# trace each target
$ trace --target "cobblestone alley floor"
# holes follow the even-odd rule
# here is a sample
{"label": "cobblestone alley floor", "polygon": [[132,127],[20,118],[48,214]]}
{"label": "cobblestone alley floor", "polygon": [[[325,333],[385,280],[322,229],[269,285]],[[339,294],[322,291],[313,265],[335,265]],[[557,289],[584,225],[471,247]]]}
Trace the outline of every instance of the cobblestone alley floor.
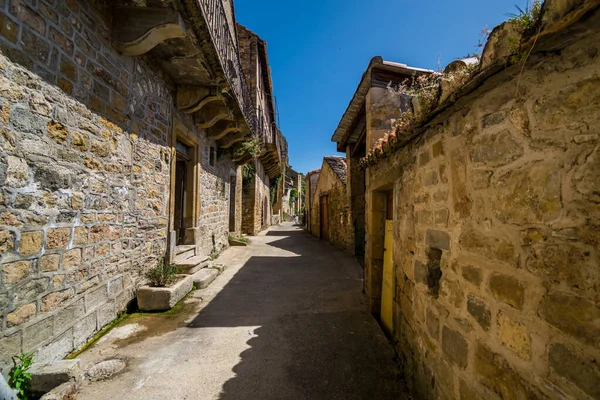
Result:
{"label": "cobblestone alley floor", "polygon": [[207,289],[195,291],[179,311],[171,314],[134,317],[121,324],[79,357],[86,368],[102,360],[118,358],[126,362],[126,369],[109,379],[85,384],[77,399],[203,399],[241,400],[290,399],[407,399],[393,350],[369,312],[361,290],[362,271],[355,259],[289,224],[270,229],[266,234],[252,238],[251,246],[230,248],[218,259],[228,267]]}

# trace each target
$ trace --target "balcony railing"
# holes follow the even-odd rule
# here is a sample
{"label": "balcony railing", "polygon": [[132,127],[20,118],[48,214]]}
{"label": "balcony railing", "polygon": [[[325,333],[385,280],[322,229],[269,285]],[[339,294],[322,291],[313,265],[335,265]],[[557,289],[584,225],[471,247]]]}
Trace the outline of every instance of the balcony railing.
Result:
{"label": "balcony railing", "polygon": [[214,45],[227,80],[231,88],[250,131],[253,135],[258,134],[258,126],[250,91],[244,77],[236,44],[229,28],[224,6],[221,0],[198,0],[200,5]]}

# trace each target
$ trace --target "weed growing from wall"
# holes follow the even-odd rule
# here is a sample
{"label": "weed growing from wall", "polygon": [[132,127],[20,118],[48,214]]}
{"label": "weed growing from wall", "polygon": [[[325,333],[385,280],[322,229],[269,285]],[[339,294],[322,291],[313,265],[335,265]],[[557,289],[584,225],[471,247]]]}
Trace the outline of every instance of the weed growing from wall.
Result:
{"label": "weed growing from wall", "polygon": [[23,353],[21,355],[13,357],[13,366],[9,373],[9,378],[8,383],[10,387],[16,390],[18,399],[31,399],[30,384],[32,378],[28,370],[32,367],[34,354]]}

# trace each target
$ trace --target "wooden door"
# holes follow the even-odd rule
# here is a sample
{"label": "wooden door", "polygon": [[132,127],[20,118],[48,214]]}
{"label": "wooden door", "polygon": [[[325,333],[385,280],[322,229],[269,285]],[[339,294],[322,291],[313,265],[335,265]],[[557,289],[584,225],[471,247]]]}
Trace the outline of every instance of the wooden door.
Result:
{"label": "wooden door", "polygon": [[185,160],[178,160],[176,161],[175,182],[175,198],[174,221],[177,239],[177,243],[182,245],[185,231],[185,187],[187,163]]}
{"label": "wooden door", "polygon": [[229,207],[229,232],[235,232],[236,230],[235,221],[236,223],[236,176],[230,176],[230,184]]}
{"label": "wooden door", "polygon": [[386,220],[385,227],[384,248],[382,289],[381,306],[381,323],[390,335],[393,331],[393,308],[392,308],[394,293],[393,253],[393,220]]}
{"label": "wooden door", "polygon": [[322,196],[320,199],[320,228],[321,238],[325,240],[329,241],[329,215],[328,200],[328,196]]}

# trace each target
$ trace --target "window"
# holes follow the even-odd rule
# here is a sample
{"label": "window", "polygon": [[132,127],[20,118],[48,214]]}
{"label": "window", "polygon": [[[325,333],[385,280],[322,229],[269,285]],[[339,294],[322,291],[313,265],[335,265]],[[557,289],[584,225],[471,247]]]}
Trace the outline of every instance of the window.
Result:
{"label": "window", "polygon": [[216,164],[216,160],[217,156],[216,147],[214,146],[210,146],[209,161],[210,166],[214,167]]}

